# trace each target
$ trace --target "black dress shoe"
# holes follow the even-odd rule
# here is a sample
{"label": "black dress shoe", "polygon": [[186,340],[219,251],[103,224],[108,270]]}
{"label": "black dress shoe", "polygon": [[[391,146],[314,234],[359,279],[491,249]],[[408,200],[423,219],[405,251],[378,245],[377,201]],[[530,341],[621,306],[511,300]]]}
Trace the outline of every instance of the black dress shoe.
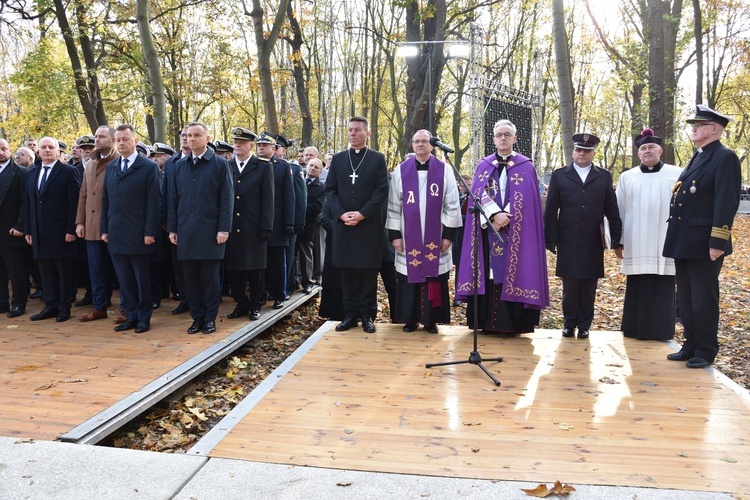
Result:
{"label": "black dress shoe", "polygon": [[312,291],[312,286],[310,285],[306,285],[302,288],[302,292],[305,294],[310,294]]}
{"label": "black dress shoe", "polygon": [[197,319],[195,320],[194,320],[191,326],[187,329],[187,333],[190,334],[195,334],[202,330],[204,326],[204,320],[202,319]]}
{"label": "black dress shoe", "polygon": [[90,295],[85,295],[81,300],[77,301],[74,303],[75,307],[79,307],[88,306],[92,305],[92,300]]}
{"label": "black dress shoe", "polygon": [[136,328],[138,324],[137,320],[134,317],[133,319],[129,319],[122,323],[114,327],[114,331],[121,332],[122,332]]}
{"label": "black dress shoe", "polygon": [[237,307],[230,313],[227,316],[228,319],[234,319],[242,317],[248,314],[249,311],[243,308]]}
{"label": "black dress shoe", "polygon": [[436,334],[438,333],[438,329],[436,325],[425,325],[425,327],[424,327],[427,332],[432,334]]}
{"label": "black dress shoe", "polygon": [[562,336],[566,338],[570,338],[575,336],[575,328],[564,328],[562,332]]}
{"label": "black dress shoe", "polygon": [[579,329],[577,338],[580,339],[588,339],[589,337],[589,330],[583,330]]}
{"label": "black dress shoe", "polygon": [[8,313],[10,310],[10,306],[9,304],[5,304],[1,306],[0,307],[0,313]]}
{"label": "black dress shoe", "polygon": [[417,329],[418,325],[418,323],[408,323],[403,326],[403,331],[408,333],[413,332]]}
{"label": "black dress shoe", "polygon": [[159,301],[154,301],[152,304],[152,309],[156,309],[160,308],[161,304],[161,302]]}
{"label": "black dress shoe", "polygon": [[373,322],[370,318],[366,317],[362,319],[362,327],[365,333],[374,333],[376,330],[375,326]]}
{"label": "black dress shoe", "polygon": [[189,306],[186,302],[181,302],[176,308],[171,311],[171,314],[176,315],[182,314],[188,312],[189,312]]}
{"label": "black dress shoe", "polygon": [[13,306],[7,314],[7,318],[12,318],[20,316],[24,314],[25,314],[25,308],[17,306]]}
{"label": "black dress shoe", "polygon": [[707,360],[699,357],[693,357],[686,362],[686,366],[689,368],[703,368],[707,367],[712,363]]}
{"label": "black dress shoe", "polygon": [[693,358],[693,354],[688,352],[682,349],[675,353],[668,354],[666,358],[673,361],[685,361],[689,360]]}
{"label": "black dress shoe", "polygon": [[336,331],[346,331],[350,329],[351,328],[358,326],[358,321],[354,318],[345,318],[342,322],[338,324],[335,328]]}
{"label": "black dress shoe", "polygon": [[30,317],[30,320],[35,321],[53,318],[57,316],[58,312],[57,307],[52,307],[48,308],[46,306],[42,311]]}
{"label": "black dress shoe", "polygon": [[205,322],[203,329],[203,333],[206,334],[210,334],[215,332],[216,330],[216,326],[215,321],[211,320],[209,320]]}
{"label": "black dress shoe", "polygon": [[68,310],[64,310],[57,313],[56,319],[55,317],[56,322],[64,322],[70,319],[71,318],[70,311]]}
{"label": "black dress shoe", "polygon": [[249,319],[252,320],[258,320],[260,316],[260,314],[258,309],[251,309],[249,313]]}
{"label": "black dress shoe", "polygon": [[135,328],[135,333],[139,334],[142,333],[149,331],[150,327],[150,321],[141,321],[143,322],[138,322]]}
{"label": "black dress shoe", "polygon": [[281,300],[275,300],[272,308],[277,310],[282,308],[283,306],[283,301]]}
{"label": "black dress shoe", "polygon": [[43,292],[41,289],[37,289],[36,291],[31,294],[29,298],[32,299],[39,299],[43,297]]}

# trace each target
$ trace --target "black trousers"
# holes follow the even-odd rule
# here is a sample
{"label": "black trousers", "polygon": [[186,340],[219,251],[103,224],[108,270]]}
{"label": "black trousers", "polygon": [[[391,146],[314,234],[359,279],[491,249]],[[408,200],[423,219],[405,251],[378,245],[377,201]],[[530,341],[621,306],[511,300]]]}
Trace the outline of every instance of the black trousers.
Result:
{"label": "black trousers", "polygon": [[[237,308],[249,312],[249,309],[260,310],[262,306],[262,298],[265,286],[265,269],[259,270],[230,270],[226,272],[228,283],[232,297],[237,304]],[[246,285],[249,280],[250,294],[246,293]]]}
{"label": "black trousers", "polygon": [[127,313],[128,319],[143,322],[150,320],[153,310],[152,304],[151,271],[151,254],[137,254],[133,255],[117,254],[111,254],[112,260],[118,279],[123,308]]}
{"label": "black trousers", "polygon": [[284,301],[286,296],[287,262],[287,257],[288,247],[275,247],[269,246],[267,252],[267,263],[265,279],[267,291],[270,297],[275,300]]}
{"label": "black trousers", "polygon": [[720,257],[716,261],[706,260],[693,260],[675,259],[677,294],[680,306],[680,316],[684,329],[685,342],[682,350],[708,361],[713,362],[718,352],[719,290],[719,276],[724,258]]}
{"label": "black trousers", "polygon": [[183,261],[179,260],[177,257],[177,246],[170,244],[171,249],[172,261],[174,272],[176,290],[180,297],[180,303],[182,304],[187,303],[186,289],[185,284],[185,275],[182,266]]}
{"label": "black trousers", "polygon": [[182,260],[181,263],[184,274],[185,288],[191,316],[194,320],[201,319],[208,321],[215,321],[218,314],[219,305],[221,300],[220,259],[210,260]]}
{"label": "black trousers", "polygon": [[562,305],[565,328],[577,328],[580,330],[589,330],[594,316],[594,306],[598,279],[584,279],[562,278],[563,288],[563,294]]}
{"label": "black trousers", "polygon": [[[25,309],[29,293],[29,281],[26,262],[27,250],[24,246],[0,246],[0,258],[2,261],[0,264],[0,305],[4,305],[10,303],[14,307],[20,307]],[[7,285],[10,278],[13,292],[12,300],[9,298]]]}
{"label": "black trousers", "polygon": [[341,268],[342,287],[345,318],[369,318],[375,320],[377,313],[377,277],[379,270],[375,269]]}
{"label": "black trousers", "polygon": [[71,296],[70,292],[73,286],[75,277],[75,265],[73,256],[64,258],[50,259],[38,259],[37,262],[39,267],[43,289],[43,295],[46,308],[57,308],[60,313],[71,310]]}
{"label": "black trousers", "polygon": [[313,285],[313,280],[314,264],[313,260],[314,254],[314,248],[313,241],[308,241],[301,237],[298,237],[296,243],[299,261],[299,267],[300,281],[302,286]]}

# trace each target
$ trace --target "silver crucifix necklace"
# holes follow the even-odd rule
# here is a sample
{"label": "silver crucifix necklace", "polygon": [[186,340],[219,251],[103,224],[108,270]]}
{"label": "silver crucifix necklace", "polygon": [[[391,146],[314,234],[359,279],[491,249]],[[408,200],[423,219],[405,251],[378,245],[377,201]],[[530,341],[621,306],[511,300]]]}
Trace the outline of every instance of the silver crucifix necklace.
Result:
{"label": "silver crucifix necklace", "polygon": [[352,180],[352,185],[354,185],[358,176],[356,172],[362,164],[369,150],[366,146],[365,148],[365,152],[362,159],[361,159],[356,168],[354,167],[351,156],[351,150],[348,151],[348,158],[350,163],[350,167],[353,173],[349,176]]}

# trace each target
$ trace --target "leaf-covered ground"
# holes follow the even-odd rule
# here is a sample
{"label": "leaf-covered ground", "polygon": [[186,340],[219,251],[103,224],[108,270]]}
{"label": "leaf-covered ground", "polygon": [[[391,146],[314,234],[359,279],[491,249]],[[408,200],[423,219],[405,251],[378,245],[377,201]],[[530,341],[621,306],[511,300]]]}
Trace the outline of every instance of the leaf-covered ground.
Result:
{"label": "leaf-covered ground", "polygon": [[[109,442],[112,446],[155,451],[183,453],[199,440],[209,429],[217,423],[314,332],[324,321],[317,317],[317,301],[312,301],[293,313],[229,358],[201,376],[180,400],[153,409],[117,433]],[[721,348],[714,366],[745,388],[750,388],[748,369],[750,362],[750,301],[748,295],[750,284],[750,215],[738,215],[733,230],[734,254],[726,258],[721,276],[721,315],[719,328]],[[619,263],[612,251],[605,254],[605,278],[599,281],[596,305],[596,316],[591,330],[619,330],[625,286],[625,277],[619,273]],[[550,281],[551,306],[542,313],[541,328],[562,329],[561,298],[561,281],[552,275]],[[387,322],[389,313],[384,289],[380,286],[378,322]],[[453,324],[465,324],[464,307],[453,307]],[[549,269],[554,273],[554,256],[547,252]],[[680,342],[682,329],[678,323],[675,338]]]}

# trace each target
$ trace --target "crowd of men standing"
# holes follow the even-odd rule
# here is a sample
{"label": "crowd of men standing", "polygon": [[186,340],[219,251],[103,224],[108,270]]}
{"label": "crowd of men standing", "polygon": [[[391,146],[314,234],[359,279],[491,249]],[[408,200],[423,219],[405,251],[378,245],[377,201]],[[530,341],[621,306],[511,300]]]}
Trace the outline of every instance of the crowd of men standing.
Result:
{"label": "crowd of men standing", "polygon": [[614,248],[628,276],[622,327],[625,336],[646,340],[668,340],[675,334],[675,282],[686,341],[680,352],[667,357],[697,369],[712,364],[718,351],[718,279],[724,256],[731,253],[731,229],[741,190],[740,160],[719,141],[730,118],[700,104],[691,123],[696,152],[685,169],[662,163],[661,139],[647,128],[633,140],[642,164],[622,175],[616,187],[611,174],[593,162],[599,138],[590,133],[574,134],[573,162],[553,172],[543,208],[534,164],[514,149],[518,134],[514,123],[502,119],[493,126],[494,153],[479,162],[472,181],[459,190],[454,172],[432,154],[435,141],[428,130],[417,130],[412,139],[413,153],[390,174],[383,154],[368,147],[369,125],[364,117],[351,117],[348,128],[349,147],[323,161],[313,146],[299,151],[297,162],[284,159],[291,142],[279,135],[233,127],[232,144],[211,140],[206,126],[195,121],[182,130],[180,152],[161,142],[150,147],[139,142],[133,126],[100,127],[93,136],[81,136],[71,150],[71,164],[60,159],[62,143],[52,137],[26,141],[11,160],[9,143],[0,138],[0,278],[11,282],[13,295],[0,290],[0,310],[12,318],[24,314],[33,275],[45,307],[29,319],[68,321],[78,285],[84,282],[88,292],[75,306],[92,305],[82,322],[106,319],[115,281],[119,285],[121,304],[115,331],[148,332],[153,309],[172,291],[181,301],[172,314],[190,313],[193,321],[187,333],[214,333],[222,293],[229,291],[237,306],[227,317],[257,320],[267,299],[278,310],[299,287],[306,294],[324,277],[320,314],[339,321],[337,332],[360,326],[368,334],[376,331],[378,274],[383,280],[390,304],[391,319],[410,333],[422,325],[431,334],[450,321],[449,273],[456,264],[456,299],[468,302],[467,322],[486,333],[510,336],[533,331],[549,301],[546,250],[556,254],[556,275],[562,279],[563,337],[589,338],[599,277],[604,277],[603,251]]}

